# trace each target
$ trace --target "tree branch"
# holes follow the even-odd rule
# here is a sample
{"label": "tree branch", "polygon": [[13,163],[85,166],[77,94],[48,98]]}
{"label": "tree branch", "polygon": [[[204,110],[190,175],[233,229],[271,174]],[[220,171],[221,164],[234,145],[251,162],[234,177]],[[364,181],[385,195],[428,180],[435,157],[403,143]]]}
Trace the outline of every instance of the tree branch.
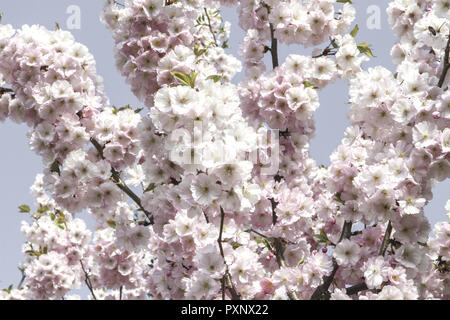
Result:
{"label": "tree branch", "polygon": [[204,8],[204,10],[206,17],[208,21],[208,26],[211,34],[212,34],[215,46],[217,47],[218,46],[216,37],[214,31],[213,31],[211,23],[210,18],[209,16],[206,8]]}
{"label": "tree branch", "polygon": [[447,73],[450,67],[449,57],[450,53],[450,33],[448,37],[449,38],[447,44],[444,56],[444,61],[443,70],[438,83],[438,87],[442,88],[443,85],[446,78]]}
{"label": "tree branch", "polygon": [[[142,210],[149,220],[149,224],[154,224],[154,221],[153,217],[150,212],[149,212],[142,206],[140,198],[129,188],[121,178],[119,172],[113,167],[111,167],[111,171],[112,175],[111,176],[115,184],[133,200],[138,206],[140,210]],[[94,146],[97,150],[99,154],[102,159],[105,159],[103,153],[103,148],[98,141],[94,138],[90,138],[90,141]]]}
{"label": "tree branch", "polygon": [[[380,256],[384,256],[387,249],[392,231],[392,225],[390,220],[387,226],[385,233],[380,249],[379,254]],[[360,283],[346,289],[346,293],[349,295],[355,294],[361,291],[368,290],[368,288],[365,282],[364,281]]]}
{"label": "tree branch", "polygon": [[1,87],[0,88],[0,98],[3,94],[7,93],[11,94],[12,97],[15,98],[15,93],[12,89]]}
{"label": "tree branch", "polygon": [[[279,267],[284,267],[286,266],[285,262],[284,255],[283,256],[284,250],[282,240],[281,238],[274,238],[274,251],[276,258]],[[273,225],[275,225],[277,221],[277,217],[276,212],[275,210],[278,203],[272,198],[270,198],[272,210],[272,217]],[[287,294],[291,301],[292,300],[298,300],[298,297],[295,292],[294,292],[287,290]]]}
{"label": "tree branch", "polygon": [[[324,277],[323,284],[316,288],[314,292],[311,297],[311,300],[330,300],[330,293],[328,292],[329,286],[330,286],[339,267],[335,259],[333,257],[333,270],[329,276]],[[351,237],[351,232],[352,222],[345,221],[340,238],[338,243],[342,241],[343,239],[347,239]]]}
{"label": "tree branch", "polygon": [[346,289],[346,294],[348,295],[352,295],[358,293],[358,292],[367,290],[368,288],[365,282],[362,282]]}
{"label": "tree branch", "polygon": [[224,262],[226,269],[224,276],[222,278],[222,300],[226,299],[225,298],[225,290],[227,287],[231,295],[231,299],[234,300],[240,300],[241,298],[240,294],[237,291],[232,281],[231,276],[229,272],[228,265],[226,264],[222,242],[223,242],[222,238],[224,223],[225,214],[223,209],[224,208],[220,207],[221,216],[219,234],[217,241],[219,245],[220,254],[224,260]]}
{"label": "tree branch", "polygon": [[85,275],[85,282],[91,293],[94,299],[94,300],[98,300],[97,299],[95,295],[91,281],[87,272],[84,267],[82,260],[80,260],[80,263],[83,271]]}
{"label": "tree branch", "polygon": [[25,274],[24,269],[20,268],[19,269],[21,272],[22,276],[20,281],[17,287],[19,290],[22,289],[22,286],[26,278]]}
{"label": "tree branch", "polygon": [[278,45],[277,40],[274,35],[274,29],[272,24],[270,24],[271,43],[270,52],[271,52],[272,62],[273,69],[274,69],[279,66],[278,56],[278,52],[277,51]]}

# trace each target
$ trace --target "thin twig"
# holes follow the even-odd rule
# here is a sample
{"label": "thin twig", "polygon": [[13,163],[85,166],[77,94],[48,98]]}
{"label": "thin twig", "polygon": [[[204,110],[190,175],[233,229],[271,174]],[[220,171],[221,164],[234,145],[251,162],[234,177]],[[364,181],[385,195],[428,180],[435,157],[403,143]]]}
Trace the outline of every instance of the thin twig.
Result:
{"label": "thin twig", "polygon": [[22,276],[20,281],[17,287],[20,290],[21,289],[24,282],[26,278],[25,274],[23,269],[19,269],[21,272]]}
{"label": "thin twig", "polygon": [[204,8],[205,14],[207,18],[208,22],[208,26],[211,33],[213,37],[215,46],[217,47],[218,46],[215,34],[212,28],[211,21],[206,8]]}
{"label": "thin twig", "polygon": [[95,301],[97,299],[95,295],[91,281],[89,276],[87,272],[84,267],[82,260],[80,260],[80,263],[83,271],[85,275],[85,282],[91,293]]}
{"label": "thin twig", "polygon": [[[138,206],[140,210],[142,210],[149,220],[149,224],[154,224],[154,221],[153,217],[150,212],[149,212],[142,206],[140,198],[129,188],[121,178],[119,172],[113,167],[111,167],[111,171],[112,175],[111,176],[115,184],[133,200]],[[91,142],[97,150],[101,158],[104,159],[103,151],[103,147],[100,144],[95,138],[91,138],[90,140]]]}
{"label": "thin twig", "polygon": [[[280,268],[286,266],[284,256],[284,252],[283,243],[281,238],[274,238],[274,251],[277,262]],[[272,198],[270,198],[272,210],[272,220],[274,226],[277,222],[276,207],[278,203]],[[292,291],[288,290],[287,289],[287,294],[290,300],[298,300],[298,297],[296,293]]]}
{"label": "thin twig", "polygon": [[438,87],[442,88],[443,85],[446,78],[447,73],[450,67],[449,57],[450,53],[450,34],[449,32],[448,40],[444,56],[444,61],[443,70],[438,83]]}
{"label": "thin twig", "polygon": [[385,233],[380,249],[379,254],[380,256],[384,256],[387,249],[390,238],[392,231],[392,225],[390,220],[387,226]]}

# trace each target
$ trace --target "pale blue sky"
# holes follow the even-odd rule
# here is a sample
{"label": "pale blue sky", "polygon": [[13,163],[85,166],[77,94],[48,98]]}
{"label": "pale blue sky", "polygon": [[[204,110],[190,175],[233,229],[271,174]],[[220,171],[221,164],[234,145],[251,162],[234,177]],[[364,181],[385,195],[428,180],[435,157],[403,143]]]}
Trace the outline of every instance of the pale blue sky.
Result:
{"label": "pale blue sky", "polygon": [[[116,70],[112,51],[113,43],[110,33],[98,19],[103,4],[103,0],[15,0],[13,1],[1,1],[0,10],[3,14],[2,23],[11,23],[16,29],[25,24],[39,24],[54,30],[57,21],[62,29],[67,29],[66,21],[69,16],[66,11],[70,5],[78,5],[81,9],[81,29],[71,30],[77,40],[87,46],[97,61],[97,71],[104,79],[106,93],[114,105],[121,106],[129,104],[135,107],[143,106],[132,94],[124,80]],[[1,207],[0,234],[0,289],[12,284],[17,285],[20,279],[20,273],[17,269],[17,265],[22,259],[21,248],[24,238],[19,231],[23,214],[18,213],[17,207],[21,204],[32,204],[29,188],[36,174],[42,171],[41,159],[29,150],[26,125],[18,125],[9,121],[0,124],[0,146],[2,150],[0,160],[1,173],[0,194]],[[337,81],[319,93],[321,104],[314,117],[317,125],[317,132],[311,143],[311,153],[319,164],[329,164],[329,155],[339,144],[348,123],[346,116],[349,107],[346,103],[348,99],[348,87],[343,81]],[[357,42],[371,42],[376,57],[364,65],[365,67],[381,65],[393,71],[394,69],[389,53],[395,39],[388,25],[385,10],[389,1],[385,0],[354,0],[357,11],[357,20],[360,30],[357,36]],[[435,197],[425,210],[427,216],[432,224],[446,219],[444,207],[446,201],[450,196],[450,179],[434,187]],[[222,10],[224,18],[232,23],[232,30],[230,42],[230,51],[237,57],[237,50],[243,34],[238,25],[235,8]],[[366,11],[370,4],[379,5],[381,13],[381,30],[369,30],[366,25],[368,15]],[[306,54],[310,49],[306,51],[297,46],[280,46],[280,62],[281,64],[289,53]],[[244,77],[241,73],[235,79],[235,83]]]}

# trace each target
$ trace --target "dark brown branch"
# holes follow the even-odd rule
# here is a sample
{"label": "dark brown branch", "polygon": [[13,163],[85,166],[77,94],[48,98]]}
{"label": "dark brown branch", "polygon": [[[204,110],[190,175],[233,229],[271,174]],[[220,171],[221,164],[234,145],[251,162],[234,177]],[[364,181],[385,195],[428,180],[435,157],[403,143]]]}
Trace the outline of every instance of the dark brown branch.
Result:
{"label": "dark brown branch", "polygon": [[337,52],[337,50],[333,50],[333,48],[336,49],[337,47],[337,46],[334,39],[330,38],[330,42],[326,48],[319,54],[315,56],[312,56],[312,58],[318,58],[324,56],[331,56],[336,54]]}
{"label": "dark brown branch", "polygon": [[442,88],[443,85],[447,75],[448,71],[450,67],[449,57],[450,53],[450,33],[448,37],[449,38],[447,44],[444,56],[444,61],[443,70],[438,83],[438,87]]}
{"label": "dark brown branch", "polygon": [[[153,217],[150,212],[149,212],[142,206],[140,198],[124,183],[120,176],[119,172],[113,167],[111,169],[111,177],[115,184],[133,200],[138,206],[141,211],[143,211],[149,220],[149,224],[154,224],[154,220]],[[103,152],[103,148],[100,144],[95,138],[91,138],[90,140],[91,142],[97,150],[101,158],[104,159]]]}
{"label": "dark brown branch", "polygon": [[270,24],[271,43],[270,52],[271,52],[272,62],[273,69],[274,69],[279,66],[278,56],[278,52],[277,51],[278,45],[277,40],[274,35],[274,29],[272,24]]}
{"label": "dark brown branch", "polygon": [[11,95],[14,99],[15,97],[15,93],[12,89],[1,87],[0,88],[0,96],[1,96],[6,93],[12,94]]}
{"label": "dark brown branch", "polygon": [[224,262],[226,270],[224,275],[222,278],[222,300],[226,299],[225,298],[225,291],[227,287],[231,295],[231,299],[234,300],[240,300],[241,298],[240,294],[237,291],[232,281],[231,276],[228,269],[228,266],[225,261],[225,257],[222,242],[223,242],[222,238],[224,223],[225,215],[224,211],[222,207],[220,207],[221,218],[220,223],[219,235],[217,241],[219,245],[220,254],[224,260]]}
{"label": "dark brown branch", "polygon": [[[280,268],[285,266],[284,252],[283,243],[281,238],[275,238],[274,241],[274,253],[276,257],[277,262]],[[277,221],[277,217],[276,212],[275,210],[278,203],[272,198],[270,198],[272,210],[272,217],[273,225],[275,225]],[[290,292],[292,291],[287,290],[287,294],[290,300],[298,300],[298,297],[295,292]]]}
{"label": "dark brown branch", "polygon": [[[339,266],[333,257],[333,270],[329,276],[325,276],[323,280],[323,284],[316,288],[314,292],[311,297],[311,300],[330,300],[330,294],[328,290],[334,278]],[[342,241],[343,239],[347,239],[351,237],[351,232],[352,222],[345,221],[340,238],[338,243]]]}
{"label": "dark brown branch", "polygon": [[[390,238],[392,231],[392,225],[390,220],[387,226],[385,233],[380,249],[379,254],[380,256],[384,256],[388,246],[391,240]],[[346,293],[349,295],[355,294],[361,291],[367,290],[368,288],[365,282],[360,283],[346,289]]]}

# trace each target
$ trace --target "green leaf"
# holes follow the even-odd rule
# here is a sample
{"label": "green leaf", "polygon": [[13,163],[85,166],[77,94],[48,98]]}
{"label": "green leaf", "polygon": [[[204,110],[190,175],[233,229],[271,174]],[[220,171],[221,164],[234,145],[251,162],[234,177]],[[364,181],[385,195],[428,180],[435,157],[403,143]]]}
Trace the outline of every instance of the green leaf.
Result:
{"label": "green leaf", "polygon": [[139,108],[134,111],[136,113],[140,113],[144,108]]}
{"label": "green leaf", "polygon": [[13,288],[13,287],[12,283],[7,289],[6,289],[1,290],[7,293],[10,294]]}
{"label": "green leaf", "polygon": [[426,244],[428,243],[420,242],[418,241],[417,243],[422,246],[425,247],[429,246]]}
{"label": "green leaf", "polygon": [[316,237],[319,243],[320,242],[327,243],[329,240],[327,236],[323,230],[322,231],[321,229],[320,234],[315,234],[314,237]]}
{"label": "green leaf", "polygon": [[107,222],[108,226],[109,226],[114,229],[116,228],[116,222],[113,220],[108,220]]}
{"label": "green leaf", "polygon": [[243,245],[237,242],[233,241],[231,244],[233,249],[237,249],[239,247]]}
{"label": "green leaf", "polygon": [[52,213],[50,215],[51,220],[54,221],[56,216],[54,215],[56,214]]}
{"label": "green leaf", "polygon": [[437,36],[435,35],[437,34],[435,29],[433,27],[429,26],[428,29],[432,34],[433,36]]}
{"label": "green leaf", "polygon": [[351,36],[354,37],[356,36],[359,30],[359,27],[357,23],[356,25],[352,30],[350,33]]}
{"label": "green leaf", "polygon": [[302,259],[297,263],[296,267],[298,267],[305,262],[305,258],[303,256]]}
{"label": "green leaf", "polygon": [[190,85],[193,89],[195,85],[195,81],[198,75],[199,74],[193,71],[192,70],[189,76],[190,78]]}
{"label": "green leaf", "polygon": [[171,71],[171,74],[179,81],[183,84],[187,86],[191,86],[190,77],[189,75],[184,73],[175,71]]}
{"label": "green leaf", "polygon": [[304,81],[303,83],[305,87],[314,88],[316,87],[311,83],[307,81]]}
{"label": "green leaf", "polygon": [[211,75],[206,78],[207,80],[210,79],[211,79],[215,82],[217,82],[221,80],[222,78],[222,76],[220,75]]}
{"label": "green leaf", "polygon": [[365,42],[357,45],[358,50],[362,53],[368,56],[373,58],[375,57],[372,52],[370,48],[371,45]]}
{"label": "green leaf", "polygon": [[50,170],[50,172],[54,172],[58,173],[59,176],[61,174],[59,166],[61,164],[57,161],[59,160],[55,160],[51,165]]}
{"label": "green leaf", "polygon": [[336,0],[336,2],[341,3],[348,3],[352,4],[354,3],[350,0]]}
{"label": "green leaf", "polygon": [[30,211],[30,207],[27,205],[21,205],[17,208],[19,208],[19,212],[22,213],[29,213]]}
{"label": "green leaf", "polygon": [[49,247],[45,246],[42,251],[43,254],[47,254],[48,252],[48,248]]}
{"label": "green leaf", "polygon": [[42,205],[38,208],[37,212],[40,214],[41,214],[45,213],[51,209],[47,206],[42,206]]}
{"label": "green leaf", "polygon": [[335,195],[335,200],[343,204],[344,204],[344,202],[341,198],[341,193],[339,192],[338,191]]}
{"label": "green leaf", "polygon": [[203,48],[205,49],[200,49],[198,44],[195,44],[194,49],[194,53],[197,57],[201,55],[207,51],[207,49]]}
{"label": "green leaf", "polygon": [[155,189],[156,185],[154,183],[150,183],[148,187],[144,190],[144,194],[146,192],[149,192]]}

